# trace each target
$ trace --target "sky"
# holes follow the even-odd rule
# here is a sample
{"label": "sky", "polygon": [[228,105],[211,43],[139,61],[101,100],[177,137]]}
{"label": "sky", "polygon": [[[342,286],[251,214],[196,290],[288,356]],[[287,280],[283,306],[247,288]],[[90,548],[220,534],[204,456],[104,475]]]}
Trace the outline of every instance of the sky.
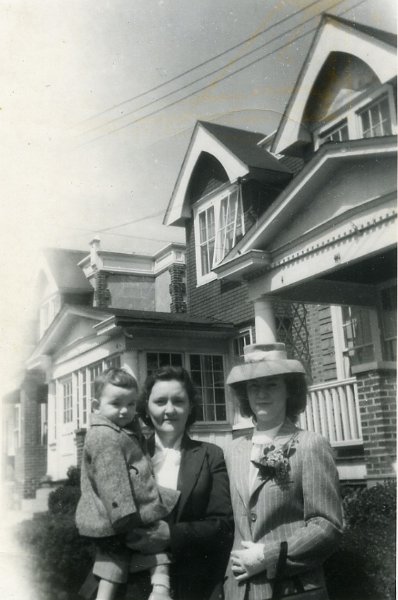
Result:
{"label": "sky", "polygon": [[24,325],[33,307],[33,290],[40,248],[53,246],[86,250],[92,237],[99,234],[103,250],[152,254],[171,241],[184,241],[184,230],[161,225],[196,120],[205,120],[265,133],[273,132],[279,122],[322,12],[328,12],[392,32],[396,32],[396,3],[392,0],[202,0],[195,2],[181,0],[0,0],[1,17],[0,34],[0,89],[1,165],[0,169],[2,257],[0,264],[0,276],[4,292],[1,299],[0,357],[3,391],[13,384],[13,375],[24,345]]}

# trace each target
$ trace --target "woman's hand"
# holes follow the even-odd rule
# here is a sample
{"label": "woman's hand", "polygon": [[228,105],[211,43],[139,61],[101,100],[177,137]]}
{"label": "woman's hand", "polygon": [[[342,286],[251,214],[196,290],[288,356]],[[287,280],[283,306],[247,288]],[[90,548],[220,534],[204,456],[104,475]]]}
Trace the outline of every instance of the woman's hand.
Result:
{"label": "woman's hand", "polygon": [[[170,532],[169,525],[164,521],[160,520],[150,527],[146,528],[135,528],[132,533],[132,539],[131,543],[127,538],[128,547],[144,554],[155,554],[163,551],[168,548],[170,541]],[[136,541],[138,535],[140,539]]]}
{"label": "woman's hand", "polygon": [[256,574],[265,571],[264,558],[264,544],[258,543],[254,543],[250,541],[242,541],[243,550],[235,550],[231,552],[231,567],[234,575],[237,581],[244,581]]}

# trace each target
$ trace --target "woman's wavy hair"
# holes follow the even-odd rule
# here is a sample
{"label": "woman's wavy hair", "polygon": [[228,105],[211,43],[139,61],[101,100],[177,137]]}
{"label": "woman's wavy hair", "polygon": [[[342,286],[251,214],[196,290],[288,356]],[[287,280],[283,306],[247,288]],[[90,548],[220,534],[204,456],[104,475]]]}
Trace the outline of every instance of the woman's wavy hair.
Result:
{"label": "woman's wavy hair", "polygon": [[[300,413],[305,410],[307,402],[307,385],[305,375],[302,373],[287,373],[279,376],[283,378],[287,391],[286,415],[292,422],[297,422]],[[247,396],[246,386],[247,381],[236,383],[231,385],[239,401],[240,409],[242,416],[253,417],[255,420],[255,416],[250,406]]]}
{"label": "woman's wavy hair", "polygon": [[149,376],[145,381],[141,395],[137,404],[137,415],[149,428],[154,429],[152,421],[148,413],[148,402],[153,386],[160,381],[178,381],[183,385],[188,397],[190,409],[186,425],[186,430],[196,421],[197,415],[197,408],[200,403],[199,398],[196,391],[189,374],[185,369],[181,367],[166,366],[159,369]]}

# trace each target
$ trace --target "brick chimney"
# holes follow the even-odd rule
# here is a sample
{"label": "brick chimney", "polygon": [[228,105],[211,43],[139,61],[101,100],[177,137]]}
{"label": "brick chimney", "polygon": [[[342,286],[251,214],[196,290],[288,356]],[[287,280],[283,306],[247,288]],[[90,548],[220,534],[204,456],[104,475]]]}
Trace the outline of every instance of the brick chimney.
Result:
{"label": "brick chimney", "polygon": [[100,255],[100,240],[99,236],[95,236],[90,243],[90,263],[94,276],[94,300],[93,305],[94,307],[105,308],[109,307],[111,300],[110,292],[107,285],[108,273],[101,270],[102,262]]}

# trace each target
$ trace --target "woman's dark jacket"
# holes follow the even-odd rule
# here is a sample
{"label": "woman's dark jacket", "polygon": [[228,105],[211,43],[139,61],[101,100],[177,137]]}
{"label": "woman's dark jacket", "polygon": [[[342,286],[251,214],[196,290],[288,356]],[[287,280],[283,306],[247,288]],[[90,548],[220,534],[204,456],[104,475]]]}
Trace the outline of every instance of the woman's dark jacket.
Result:
{"label": "woman's dark jacket", "polygon": [[[182,455],[177,487],[182,492],[175,509],[169,518],[171,541],[171,552],[175,562],[171,566],[171,581],[174,600],[217,600],[222,597],[222,586],[233,540],[233,521],[228,478],[222,450],[217,445],[196,441],[185,435],[181,447]],[[147,442],[150,454],[154,452],[154,437]]]}

